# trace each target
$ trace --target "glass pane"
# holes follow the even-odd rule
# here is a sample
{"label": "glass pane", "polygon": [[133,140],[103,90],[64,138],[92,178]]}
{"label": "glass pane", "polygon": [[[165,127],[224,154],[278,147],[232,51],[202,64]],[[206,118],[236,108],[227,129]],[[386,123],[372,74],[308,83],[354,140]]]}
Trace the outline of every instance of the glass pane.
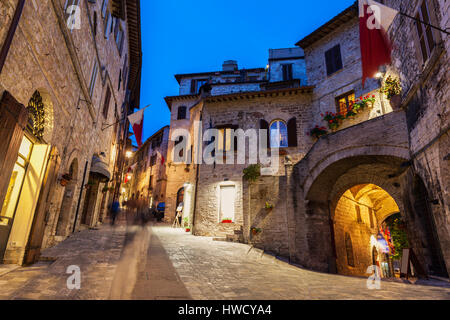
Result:
{"label": "glass pane", "polygon": [[26,163],[26,159],[25,161],[22,157],[19,156],[17,161],[16,163],[23,167],[25,167]]}
{"label": "glass pane", "polygon": [[[20,193],[25,174],[25,169],[16,164],[13,170],[7,192],[3,205],[2,210],[0,215],[4,217],[13,218],[16,206]],[[4,224],[7,220],[3,220],[3,222],[0,222]]]}
{"label": "glass pane", "polygon": [[347,103],[346,98],[341,98],[338,103],[339,103],[339,110],[337,111],[341,112],[345,112],[347,109]]}
{"label": "glass pane", "polygon": [[32,142],[25,136],[24,136],[20,147],[19,150],[19,154],[23,156],[26,159],[28,159],[31,152],[32,144]]}
{"label": "glass pane", "polygon": [[287,128],[284,122],[278,121],[276,121],[271,125],[270,130],[271,148],[281,148],[288,147],[288,141]]}

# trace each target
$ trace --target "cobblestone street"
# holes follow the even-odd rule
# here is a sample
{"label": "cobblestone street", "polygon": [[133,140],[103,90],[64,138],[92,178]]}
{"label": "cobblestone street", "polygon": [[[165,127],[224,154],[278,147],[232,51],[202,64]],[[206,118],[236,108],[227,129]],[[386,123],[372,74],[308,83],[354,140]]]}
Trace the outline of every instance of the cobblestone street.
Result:
{"label": "cobblestone street", "polygon": [[[218,242],[206,237],[195,237],[164,225],[152,226],[147,228],[119,226],[114,229],[106,225],[97,230],[87,230],[76,234],[55,248],[44,251],[42,261],[32,266],[20,268],[9,266],[0,266],[0,299],[197,299],[220,300],[233,299],[375,299],[450,299],[450,287],[443,282],[428,281],[421,285],[382,281],[381,290],[367,290],[365,279],[325,274],[304,270],[288,264],[242,244]],[[66,270],[69,265],[79,265],[82,273],[81,290],[69,290],[66,285],[67,277]]]}

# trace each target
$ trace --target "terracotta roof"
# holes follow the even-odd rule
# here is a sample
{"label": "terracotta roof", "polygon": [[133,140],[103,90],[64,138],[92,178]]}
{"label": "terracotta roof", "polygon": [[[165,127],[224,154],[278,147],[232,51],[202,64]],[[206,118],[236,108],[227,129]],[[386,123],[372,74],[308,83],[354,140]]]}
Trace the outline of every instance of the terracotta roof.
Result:
{"label": "terracotta roof", "polygon": [[336,30],[344,24],[352,20],[353,19],[358,17],[358,2],[355,2],[354,4],[346,9],[338,15],[322,26],[317,29],[313,32],[295,44],[304,49],[310,46],[314,43],[332,32]]}

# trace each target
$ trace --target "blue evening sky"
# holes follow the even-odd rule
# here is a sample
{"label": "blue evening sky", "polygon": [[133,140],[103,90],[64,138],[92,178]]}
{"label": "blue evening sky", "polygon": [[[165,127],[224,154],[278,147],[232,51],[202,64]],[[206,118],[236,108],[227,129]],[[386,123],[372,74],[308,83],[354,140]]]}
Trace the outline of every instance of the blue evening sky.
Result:
{"label": "blue evening sky", "polygon": [[141,99],[141,107],[152,104],[145,112],[143,142],[162,127],[170,124],[170,114],[163,97],[178,95],[178,84],[174,77],[175,74],[215,71],[221,70],[223,61],[228,60],[237,60],[240,68],[266,67],[269,49],[294,47],[295,43],[354,3],[355,0],[186,0],[141,0],[143,63]]}

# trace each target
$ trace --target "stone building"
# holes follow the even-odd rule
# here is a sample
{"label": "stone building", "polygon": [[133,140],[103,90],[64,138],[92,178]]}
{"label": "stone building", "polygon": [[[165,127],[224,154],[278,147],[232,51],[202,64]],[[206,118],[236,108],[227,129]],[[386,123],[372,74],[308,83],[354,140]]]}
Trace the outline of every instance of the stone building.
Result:
{"label": "stone building", "polygon": [[139,104],[139,93],[141,58],[139,1],[93,1],[45,0],[41,1],[7,0],[0,3],[0,104],[1,140],[8,142],[1,145],[0,158],[1,175],[0,182],[0,202],[2,206],[0,217],[0,262],[21,264],[35,262],[41,249],[54,245],[76,230],[95,226],[104,219],[107,206],[112,200],[119,170],[116,165],[123,156],[124,139],[127,135],[128,125],[121,120]]}
{"label": "stone building", "polygon": [[[449,177],[448,102],[448,41],[434,29],[424,31],[412,20],[402,16],[397,17],[390,31],[394,44],[393,63],[363,85],[359,36],[358,6],[354,4],[297,43],[301,49],[271,51],[267,73],[256,81],[236,85],[219,83],[220,72],[176,76],[180,84],[180,96],[165,98],[172,113],[168,160],[167,209],[172,218],[179,203],[183,203],[183,216],[188,218],[194,234],[245,242],[312,269],[349,275],[365,275],[371,265],[383,267],[383,276],[391,276],[396,267],[380,246],[378,236],[393,219],[400,221],[407,245],[395,249],[411,248],[427,275],[447,277],[450,264],[449,246],[448,185]],[[281,155],[278,173],[260,177],[254,183],[244,179],[243,171],[250,165],[226,165],[218,159],[212,164],[195,164],[196,153],[195,136],[215,127],[220,130],[218,149],[232,150],[232,140],[225,129],[268,129],[271,152]],[[444,29],[448,22],[448,5],[445,1],[421,0],[408,7],[407,13],[425,19]],[[389,75],[400,78],[403,89],[403,108],[393,108],[380,89]],[[384,1],[387,5],[404,10],[398,1]],[[184,141],[188,148],[180,153],[176,146]],[[312,135],[316,127],[327,131],[316,137]],[[189,136],[180,138],[182,128],[190,132]],[[278,61],[287,61],[291,66],[277,66]],[[202,88],[196,87],[196,80],[202,77]],[[184,161],[177,163],[174,156],[182,156]],[[195,126],[200,119],[202,128]],[[235,76],[241,73],[235,68]],[[233,223],[221,223],[229,219]]]}
{"label": "stone building", "polygon": [[166,185],[167,181],[166,170],[166,164],[169,136],[169,125],[160,129],[147,140],[135,153],[130,163],[135,168],[128,173],[130,179],[124,187],[126,191],[126,198],[131,199],[133,196],[145,199],[149,207],[157,206],[159,202],[165,203],[166,199]]}

